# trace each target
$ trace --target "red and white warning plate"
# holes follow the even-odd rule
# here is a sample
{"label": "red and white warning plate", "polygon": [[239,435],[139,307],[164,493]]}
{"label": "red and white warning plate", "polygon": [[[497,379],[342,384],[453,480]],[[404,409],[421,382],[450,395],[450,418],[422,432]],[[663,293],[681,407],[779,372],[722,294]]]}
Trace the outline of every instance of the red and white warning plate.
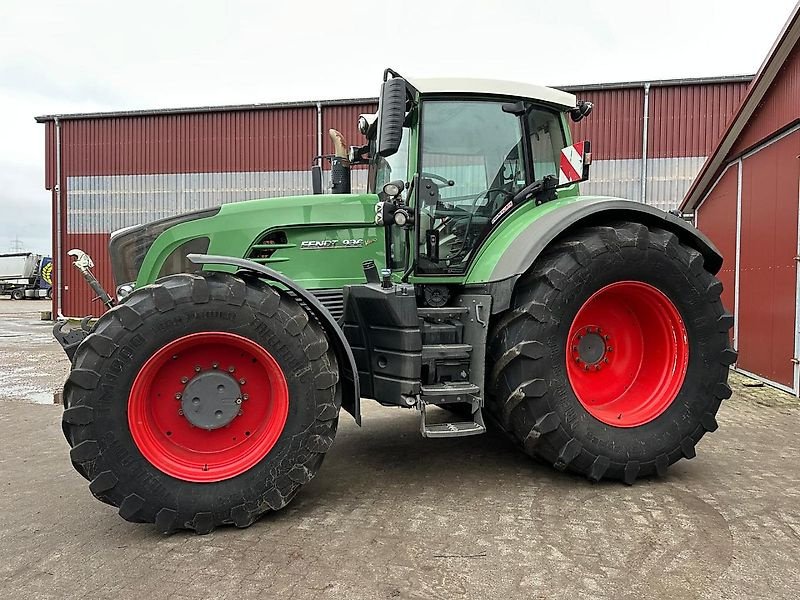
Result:
{"label": "red and white warning plate", "polygon": [[559,170],[559,185],[565,185],[571,183],[578,182],[583,180],[585,151],[588,150],[588,142],[582,141],[566,147],[561,150]]}

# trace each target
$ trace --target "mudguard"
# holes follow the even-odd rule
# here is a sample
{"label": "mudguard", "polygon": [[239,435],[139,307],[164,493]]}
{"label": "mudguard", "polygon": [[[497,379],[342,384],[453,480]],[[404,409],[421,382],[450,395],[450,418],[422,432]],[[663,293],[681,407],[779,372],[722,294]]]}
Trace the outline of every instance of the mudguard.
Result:
{"label": "mudguard", "polygon": [[240,271],[251,272],[260,278],[281,284],[301,298],[306,306],[313,312],[333,344],[339,366],[342,372],[343,390],[342,407],[353,416],[357,424],[361,426],[360,401],[360,387],[357,368],[354,356],[341,328],[328,310],[315,296],[292,280],[271,268],[245,259],[226,256],[195,254],[188,254],[187,259],[196,265],[226,265],[235,267]]}
{"label": "mudguard", "polygon": [[586,225],[596,225],[622,219],[649,225],[659,226],[677,235],[683,242],[696,249],[703,256],[706,269],[714,275],[721,269],[723,257],[708,237],[681,218],[651,206],[627,200],[603,197],[591,197],[567,203],[532,221],[503,251],[492,270],[487,287],[491,288],[495,301],[492,312],[499,312],[508,308],[515,283],[519,276],[529,270],[537,258],[548,245],[567,231]]}

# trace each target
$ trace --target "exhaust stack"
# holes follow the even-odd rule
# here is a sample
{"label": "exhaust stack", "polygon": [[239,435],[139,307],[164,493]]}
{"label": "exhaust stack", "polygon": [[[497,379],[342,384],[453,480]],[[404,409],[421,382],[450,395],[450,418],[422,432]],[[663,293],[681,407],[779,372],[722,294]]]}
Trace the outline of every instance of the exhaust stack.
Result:
{"label": "exhaust stack", "polygon": [[347,146],[343,136],[340,132],[334,129],[329,129],[329,135],[334,147],[334,154],[330,157],[331,163],[331,190],[333,194],[349,194],[351,191],[351,182],[350,163]]}

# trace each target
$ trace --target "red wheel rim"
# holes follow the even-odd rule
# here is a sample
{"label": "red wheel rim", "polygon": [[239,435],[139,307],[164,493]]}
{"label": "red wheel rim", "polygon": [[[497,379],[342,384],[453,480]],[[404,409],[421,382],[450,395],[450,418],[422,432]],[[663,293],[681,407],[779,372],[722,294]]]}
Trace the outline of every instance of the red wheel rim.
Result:
{"label": "red wheel rim", "polygon": [[566,352],[568,379],[576,396],[586,410],[599,421],[618,427],[635,427],[649,422],[661,415],[675,399],[683,384],[688,366],[688,340],[685,327],[678,310],[665,294],[653,286],[641,282],[623,281],[605,286],[590,297],[580,308],[571,325]]}
{"label": "red wheel rim", "polygon": [[[222,332],[202,332],[183,336],[164,346],[146,362],[133,383],[128,402],[128,423],[134,442],[145,458],[160,471],[179,479],[194,482],[212,482],[232,478],[250,469],[267,455],[282,433],[288,414],[288,386],[282,370],[270,353],[253,341],[235,334]],[[238,388],[237,407],[227,405],[235,414],[226,425],[211,429],[195,426],[184,413],[186,389],[196,390],[197,376],[212,373],[213,377],[233,381]]]}

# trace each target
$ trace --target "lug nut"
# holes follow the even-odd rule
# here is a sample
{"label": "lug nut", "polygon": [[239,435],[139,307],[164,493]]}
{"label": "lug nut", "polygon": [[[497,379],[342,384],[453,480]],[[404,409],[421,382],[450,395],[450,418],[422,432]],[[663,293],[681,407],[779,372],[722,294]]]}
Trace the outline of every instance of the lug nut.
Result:
{"label": "lug nut", "polygon": [[607,365],[609,363],[609,359],[606,357],[605,356],[604,361]]}
{"label": "lug nut", "polygon": [[243,415],[243,411],[241,410],[239,410],[237,416],[241,416]]}
{"label": "lug nut", "polygon": [[179,409],[178,411],[178,415],[182,416],[184,414],[182,409]]}
{"label": "lug nut", "polygon": [[243,394],[242,399],[245,401],[249,399],[249,395],[247,394]]}
{"label": "lug nut", "polygon": [[180,392],[175,394],[175,398],[176,400],[180,400],[182,398],[182,394]]}
{"label": "lug nut", "polygon": [[199,365],[196,365],[194,368],[195,372],[200,372],[201,368]]}
{"label": "lug nut", "polygon": [[189,381],[188,377],[184,376],[182,377],[181,378],[181,383],[185,384]]}
{"label": "lug nut", "polygon": [[243,378],[242,378],[240,379],[239,380],[239,384],[244,385],[246,382],[247,381]]}
{"label": "lug nut", "polygon": [[217,365],[219,364],[215,362],[212,364],[212,368],[215,369],[217,369],[219,365]]}
{"label": "lug nut", "polygon": [[242,402],[242,398],[237,398],[235,402],[236,402],[237,405],[240,405]]}

